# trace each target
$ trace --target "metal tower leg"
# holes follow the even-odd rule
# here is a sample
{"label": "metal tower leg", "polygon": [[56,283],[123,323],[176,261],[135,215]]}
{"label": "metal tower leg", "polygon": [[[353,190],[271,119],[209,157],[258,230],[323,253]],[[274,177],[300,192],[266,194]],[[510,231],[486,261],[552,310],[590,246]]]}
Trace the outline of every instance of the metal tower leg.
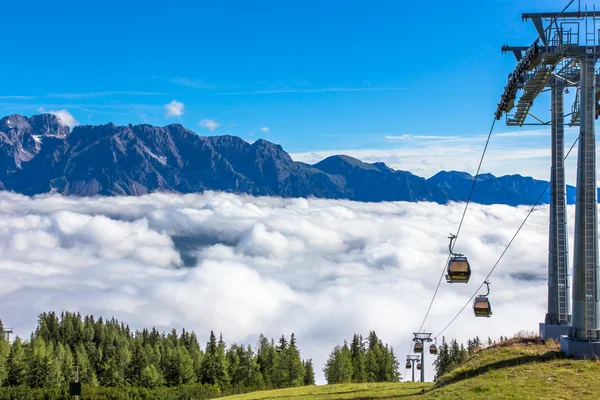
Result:
{"label": "metal tower leg", "polygon": [[564,167],[564,111],[563,92],[564,86],[562,81],[556,80],[551,89],[551,115],[552,139],[551,152],[552,156],[550,204],[549,248],[548,259],[548,307],[544,323],[540,323],[540,334],[544,340],[550,339],[559,340],[561,335],[568,334],[571,321],[569,277],[567,219],[566,212],[566,187]]}
{"label": "metal tower leg", "polygon": [[421,382],[425,382],[425,364],[424,362],[425,348],[423,348],[423,352],[421,354]]}
{"label": "metal tower leg", "polygon": [[570,355],[582,357],[600,356],[600,304],[598,278],[598,260],[597,197],[595,141],[594,123],[595,117],[595,60],[593,54],[582,59],[581,66],[581,118],[577,175],[577,196],[575,222],[574,262],[573,285],[573,321],[568,337],[561,337],[561,350]]}

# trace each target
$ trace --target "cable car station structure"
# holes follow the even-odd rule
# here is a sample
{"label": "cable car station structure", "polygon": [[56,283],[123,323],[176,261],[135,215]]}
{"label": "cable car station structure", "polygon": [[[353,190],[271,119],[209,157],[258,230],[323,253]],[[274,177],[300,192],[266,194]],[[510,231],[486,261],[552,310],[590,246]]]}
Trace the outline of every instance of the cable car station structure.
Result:
{"label": "cable car station structure", "polygon": [[[594,124],[600,113],[597,61],[600,55],[599,37],[600,31],[595,24],[600,21],[600,11],[588,11],[545,13],[523,13],[522,20],[532,20],[539,36],[531,46],[502,46],[502,53],[512,52],[516,57],[518,64],[510,75],[495,114],[497,120],[506,114],[506,126],[551,125],[551,164],[548,280],[548,302],[545,322],[540,324],[540,335],[545,339],[551,338],[560,339],[561,351],[569,355],[581,357],[600,356],[600,316],[598,235],[595,137]],[[569,281],[568,242],[564,161],[564,117],[569,117],[569,126],[579,126],[580,132],[578,150],[573,272],[572,305]],[[547,91],[551,92],[551,121],[545,121],[531,113],[531,108],[538,95]],[[563,92],[569,88],[576,90],[575,101],[569,113],[565,115]],[[519,90],[523,91],[517,101],[517,94]],[[528,123],[528,117],[532,117],[534,121]]]}

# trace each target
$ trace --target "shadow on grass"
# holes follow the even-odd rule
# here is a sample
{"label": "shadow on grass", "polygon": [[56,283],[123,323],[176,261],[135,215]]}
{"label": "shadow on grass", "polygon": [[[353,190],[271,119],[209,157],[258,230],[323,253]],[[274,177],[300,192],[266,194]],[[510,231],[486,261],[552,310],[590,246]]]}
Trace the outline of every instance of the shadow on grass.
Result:
{"label": "shadow on grass", "polygon": [[[373,389],[355,389],[357,390],[343,391],[331,392],[320,394],[316,394],[312,393],[308,394],[297,394],[281,396],[277,396],[276,398],[303,398],[320,399],[318,398],[329,399],[335,395],[348,395],[361,392],[366,392]],[[367,395],[363,397],[352,397],[348,400],[377,400],[396,399],[406,397],[410,397],[425,394],[425,388],[414,388],[412,393],[393,394],[382,396],[377,396]],[[252,399],[255,400],[273,400],[275,397],[263,397]]]}
{"label": "shadow on grass", "polygon": [[534,355],[522,356],[499,361],[489,364],[483,365],[477,368],[463,371],[459,373],[455,373],[446,378],[442,378],[431,390],[434,390],[441,387],[455,383],[462,380],[475,377],[490,371],[537,362],[546,362],[554,359],[563,358],[559,351],[549,351],[540,355]]}
{"label": "shadow on grass", "polygon": [[[349,400],[378,400],[395,399],[407,397],[411,397],[421,395],[425,393],[424,391],[420,391],[415,393],[397,394],[382,396],[372,396],[358,397],[346,398]],[[322,398],[325,399],[329,399],[336,393],[329,393],[320,395],[310,394],[296,395],[280,396],[276,397],[277,399],[284,398],[305,398],[318,399]],[[263,397],[261,398],[257,398],[252,400],[273,400],[273,397]],[[354,392],[344,392],[338,394],[349,394]]]}

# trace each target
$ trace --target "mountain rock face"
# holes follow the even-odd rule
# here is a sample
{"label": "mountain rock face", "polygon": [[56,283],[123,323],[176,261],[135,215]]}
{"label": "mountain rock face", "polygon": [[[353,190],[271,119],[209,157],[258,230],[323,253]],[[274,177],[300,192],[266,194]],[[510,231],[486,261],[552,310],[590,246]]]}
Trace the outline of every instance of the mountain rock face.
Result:
{"label": "mountain rock face", "polygon": [[[279,145],[260,139],[251,144],[238,137],[226,136],[202,137],[178,124],[161,127],[142,125],[117,126],[111,123],[97,126],[76,126],[71,130],[50,113],[28,117],[13,115],[0,119],[0,188],[30,195],[51,192],[81,196],[108,195],[140,195],[156,191],[186,193],[216,190],[229,192],[288,197],[311,197],[375,202],[382,201],[429,201],[439,203],[467,200],[474,177],[464,172],[443,171],[428,179],[403,171],[396,171],[381,163],[368,164],[354,158],[342,155],[332,156],[314,165],[294,161]],[[483,204],[534,204],[547,182],[517,175],[495,177],[489,173],[478,176],[472,197],[472,201]],[[568,204],[575,203],[575,188],[568,186],[567,191]],[[542,203],[549,203],[548,190],[542,199]]]}
{"label": "mountain rock face", "polygon": [[[518,175],[511,175],[496,177],[490,174],[482,174],[477,177],[477,181],[471,198],[475,203],[484,204],[504,204],[513,206],[522,205],[534,205],[549,182]],[[440,187],[444,192],[462,199],[468,199],[474,177],[467,173],[452,171],[442,171],[428,179],[428,182]],[[575,204],[576,198],[576,191],[575,187],[567,185],[566,194],[568,204]],[[550,200],[550,186],[541,197],[540,204],[548,204]]]}

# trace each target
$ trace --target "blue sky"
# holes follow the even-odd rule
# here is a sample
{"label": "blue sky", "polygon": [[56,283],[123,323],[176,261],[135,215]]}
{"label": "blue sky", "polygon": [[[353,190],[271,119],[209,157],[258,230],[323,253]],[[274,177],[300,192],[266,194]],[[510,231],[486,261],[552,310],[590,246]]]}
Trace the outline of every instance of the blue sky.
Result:
{"label": "blue sky", "polygon": [[[254,141],[259,136],[282,145],[289,153],[302,153],[332,150],[389,149],[416,145],[415,136],[456,136],[464,139],[487,133],[507,77],[516,63],[513,55],[500,53],[502,44],[529,45],[537,35],[531,22],[522,22],[521,12],[560,11],[567,1],[467,0],[459,3],[442,1],[419,2],[387,1],[287,1],[149,2],[127,1],[81,2],[13,1],[3,5],[4,59],[0,66],[0,115],[34,113],[67,109],[80,124],[179,123],[203,135],[232,134]],[[549,136],[504,138],[505,146],[549,146]],[[184,105],[167,116],[165,106],[174,100]],[[548,115],[547,94],[539,100],[540,115]],[[505,127],[503,119],[497,123],[497,132],[518,131]],[[413,141],[388,138],[406,135]]]}

